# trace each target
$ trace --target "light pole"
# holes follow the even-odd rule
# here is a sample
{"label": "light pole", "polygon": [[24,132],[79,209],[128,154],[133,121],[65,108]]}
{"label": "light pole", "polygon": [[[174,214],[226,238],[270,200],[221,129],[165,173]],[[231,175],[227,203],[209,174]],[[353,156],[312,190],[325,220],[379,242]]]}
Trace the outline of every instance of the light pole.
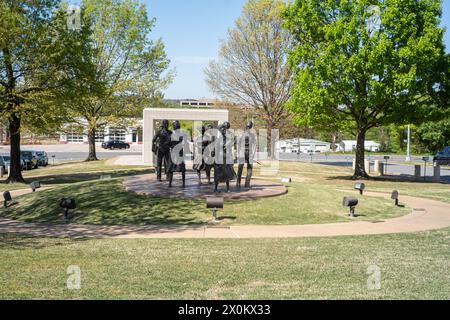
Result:
{"label": "light pole", "polygon": [[406,162],[410,162],[411,161],[410,150],[411,131],[410,125],[408,125],[407,130],[407,149]]}

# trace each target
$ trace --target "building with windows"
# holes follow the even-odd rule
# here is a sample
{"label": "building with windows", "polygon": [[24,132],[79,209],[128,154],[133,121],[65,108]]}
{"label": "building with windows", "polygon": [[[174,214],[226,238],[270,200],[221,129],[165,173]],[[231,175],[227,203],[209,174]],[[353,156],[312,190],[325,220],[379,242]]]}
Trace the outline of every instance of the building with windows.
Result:
{"label": "building with windows", "polygon": [[[337,146],[337,151],[350,152],[354,151],[356,149],[357,141],[355,140],[344,140],[339,144]],[[378,152],[380,149],[380,144],[374,141],[369,140],[365,140],[365,150],[372,152]]]}
{"label": "building with windows", "polygon": [[[106,142],[115,140],[131,144],[142,144],[142,120],[134,120],[134,124],[126,126],[107,126],[97,129],[96,136],[96,142],[100,144]],[[59,142],[63,144],[72,143],[88,143],[87,128],[79,125],[66,125],[64,132],[60,133],[60,137]]]}
{"label": "building with windows", "polygon": [[197,99],[184,99],[180,100],[165,100],[175,105],[179,105],[181,107],[197,107],[199,108],[212,107],[216,105],[216,101],[209,99],[195,100]]}
{"label": "building with windows", "polygon": [[280,140],[276,144],[276,148],[277,152],[286,153],[296,153],[301,152],[299,153],[320,152],[326,152],[331,151],[331,143],[312,139],[295,138],[291,139]]}

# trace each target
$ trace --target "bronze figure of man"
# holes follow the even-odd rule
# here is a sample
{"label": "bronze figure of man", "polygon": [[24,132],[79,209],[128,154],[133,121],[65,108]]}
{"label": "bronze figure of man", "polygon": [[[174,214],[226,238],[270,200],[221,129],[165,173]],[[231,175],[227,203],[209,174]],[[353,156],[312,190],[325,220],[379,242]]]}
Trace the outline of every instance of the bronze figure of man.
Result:
{"label": "bronze figure of man", "polygon": [[224,122],[219,129],[219,137],[216,141],[217,147],[216,149],[218,153],[215,154],[214,175],[214,181],[215,185],[214,192],[218,193],[218,187],[219,183],[224,182],[226,183],[226,191],[230,193],[230,181],[236,179],[236,174],[233,167],[234,165],[233,153],[234,137],[229,130],[230,128],[230,122]]}
{"label": "bronze figure of man", "polygon": [[168,120],[163,120],[160,128],[154,137],[152,143],[152,151],[155,155],[157,159],[156,171],[157,173],[157,180],[161,182],[162,168],[164,164],[164,169],[167,179],[168,170],[171,161],[170,156],[171,136],[172,132],[169,129],[169,124]]}
{"label": "bronze figure of man", "polygon": [[254,158],[256,151],[256,136],[252,129],[253,129],[253,124],[251,121],[247,123],[244,133],[237,142],[238,144],[238,154],[237,158],[238,166],[238,173],[236,186],[238,189],[241,188],[241,182],[243,171],[244,165],[247,165],[247,173],[245,181],[245,188],[250,188],[250,184],[252,175]]}
{"label": "bronze figure of man", "polygon": [[209,184],[211,183],[210,179],[210,175],[212,166],[207,164],[205,161],[205,153],[208,146],[211,142],[211,138],[206,133],[206,127],[202,125],[201,130],[201,134],[195,139],[194,144],[194,163],[193,168],[197,173],[198,179],[198,183],[202,185],[201,178],[201,171],[205,171],[207,179]]}
{"label": "bronze figure of man", "polygon": [[184,151],[186,148],[186,142],[187,144],[186,138],[181,131],[181,127],[180,122],[177,120],[173,122],[173,131],[171,139],[171,160],[170,165],[168,169],[169,183],[169,187],[172,187],[173,175],[174,172],[180,172],[182,175],[182,187],[185,188],[185,180],[186,168],[184,158]]}

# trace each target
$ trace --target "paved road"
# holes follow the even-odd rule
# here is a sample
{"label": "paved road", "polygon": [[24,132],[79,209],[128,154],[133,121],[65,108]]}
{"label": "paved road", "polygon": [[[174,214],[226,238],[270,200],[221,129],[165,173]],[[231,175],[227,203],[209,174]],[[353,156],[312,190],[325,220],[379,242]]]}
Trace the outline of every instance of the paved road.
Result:
{"label": "paved road", "polygon": [[[352,155],[337,154],[331,155],[320,154],[315,154],[312,156],[309,154],[303,153],[299,155],[295,153],[280,153],[280,160],[291,161],[296,161],[318,163],[352,168]],[[392,175],[400,175],[414,177],[414,165],[400,163],[405,161],[405,156],[391,155],[389,160],[387,162],[387,168],[386,173]],[[443,181],[450,182],[450,167],[441,167],[441,177]],[[425,167],[421,157],[412,156],[410,161],[422,164],[422,175],[424,175]],[[428,179],[431,179],[433,172],[432,163],[428,162],[427,165],[426,175]],[[376,160],[385,161],[383,155],[375,155],[377,156],[370,155],[371,160]]]}
{"label": "paved road", "polygon": [[[22,150],[40,150],[48,152],[49,161],[50,163],[54,162],[57,163],[74,160],[86,160],[88,153],[88,146],[83,144],[63,144],[59,145],[26,145],[21,147]],[[97,149],[97,157],[100,159],[109,159],[117,156],[130,155],[141,155],[142,149],[141,145],[134,145],[128,150],[104,150],[98,144]],[[0,146],[0,154],[5,154],[9,153],[9,146]],[[51,156],[55,156],[54,158]]]}

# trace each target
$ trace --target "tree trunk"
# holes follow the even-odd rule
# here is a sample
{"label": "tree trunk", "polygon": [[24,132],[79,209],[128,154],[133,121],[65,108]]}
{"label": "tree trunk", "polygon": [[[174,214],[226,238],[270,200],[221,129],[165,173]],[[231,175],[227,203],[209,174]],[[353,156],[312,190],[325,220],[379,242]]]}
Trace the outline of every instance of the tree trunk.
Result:
{"label": "tree trunk", "polygon": [[88,134],[89,154],[87,159],[85,160],[88,161],[97,161],[98,159],[96,155],[96,144],[95,146],[96,140],[96,130],[95,126],[91,125],[89,125]]}
{"label": "tree trunk", "polygon": [[20,144],[20,128],[21,122],[20,118],[16,115],[12,115],[9,121],[10,139],[10,158],[11,156],[9,176],[7,180],[8,183],[26,183],[22,175],[21,169]]}
{"label": "tree trunk", "polygon": [[364,166],[365,156],[365,140],[366,130],[360,129],[357,135],[356,157],[355,171],[354,172],[353,179],[367,178],[369,177],[365,170],[365,164]]}
{"label": "tree trunk", "polygon": [[332,142],[330,147],[333,152],[335,152],[337,148],[337,135],[338,134],[334,133],[332,135]]}

